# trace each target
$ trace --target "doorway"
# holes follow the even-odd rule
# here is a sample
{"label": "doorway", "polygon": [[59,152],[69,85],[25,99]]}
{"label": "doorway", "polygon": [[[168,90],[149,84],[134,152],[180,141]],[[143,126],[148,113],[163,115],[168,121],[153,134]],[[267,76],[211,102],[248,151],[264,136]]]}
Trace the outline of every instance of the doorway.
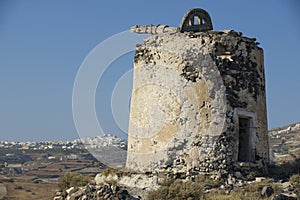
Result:
{"label": "doorway", "polygon": [[241,162],[252,162],[254,161],[254,157],[253,146],[251,142],[252,133],[251,129],[252,119],[251,117],[242,117],[240,116],[238,122],[239,120],[239,140],[238,142],[239,146],[238,151],[238,161]]}

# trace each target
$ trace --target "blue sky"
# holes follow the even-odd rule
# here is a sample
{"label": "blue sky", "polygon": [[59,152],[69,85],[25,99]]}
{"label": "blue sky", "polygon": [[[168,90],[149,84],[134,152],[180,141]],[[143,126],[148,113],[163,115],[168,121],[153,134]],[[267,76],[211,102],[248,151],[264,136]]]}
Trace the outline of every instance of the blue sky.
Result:
{"label": "blue sky", "polygon": [[[187,0],[183,1],[173,0],[160,1],[156,0],[148,1],[137,0],[121,1],[116,0],[106,1],[53,0],[49,1],[37,0],[26,1],[8,0],[0,0],[0,140],[36,141],[47,140],[70,140],[78,137],[72,117],[72,94],[74,81],[79,67],[88,54],[102,41],[115,34],[129,29],[131,25],[142,24],[167,24],[171,26],[178,26],[182,17],[188,9],[195,7],[202,7],[210,13],[215,30],[232,29],[243,32],[245,36],[256,37],[265,54],[265,63],[267,82],[267,96],[269,128],[277,127],[300,121],[299,90],[300,86],[299,77],[300,72],[299,57],[300,38],[299,9],[300,3],[296,0],[256,0],[243,2],[234,0]],[[120,134],[120,130],[116,125],[112,117],[109,100],[112,89],[119,77],[132,67],[133,53],[129,53],[113,63],[101,81],[98,87],[96,97],[97,116],[105,132]]]}

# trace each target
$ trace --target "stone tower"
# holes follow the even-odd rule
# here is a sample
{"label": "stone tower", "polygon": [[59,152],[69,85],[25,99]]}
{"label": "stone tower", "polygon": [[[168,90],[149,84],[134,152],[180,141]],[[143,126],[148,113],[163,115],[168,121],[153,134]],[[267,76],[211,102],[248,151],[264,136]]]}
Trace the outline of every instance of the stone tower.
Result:
{"label": "stone tower", "polygon": [[265,83],[263,51],[252,38],[243,37],[242,33],[231,30],[219,31],[214,31],[209,13],[201,9],[190,9],[184,17],[178,28],[162,25],[152,26],[135,26],[131,28],[132,32],[153,34],[149,38],[145,39],[144,44],[137,45],[134,61],[134,75],[128,136],[128,151],[126,167],[137,172],[178,170],[182,172],[195,171],[211,172],[222,170],[235,170],[241,166],[256,167],[261,167],[269,161]]}

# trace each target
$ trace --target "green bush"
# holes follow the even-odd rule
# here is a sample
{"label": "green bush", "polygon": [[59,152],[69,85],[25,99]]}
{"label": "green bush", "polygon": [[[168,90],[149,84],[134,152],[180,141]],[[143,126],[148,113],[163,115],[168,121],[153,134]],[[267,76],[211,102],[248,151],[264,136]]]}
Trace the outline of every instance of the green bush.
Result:
{"label": "green bush", "polygon": [[69,173],[65,173],[59,180],[58,185],[59,189],[64,192],[67,189],[71,187],[78,187],[86,185],[90,180],[90,178],[82,175],[78,173],[70,172]]}

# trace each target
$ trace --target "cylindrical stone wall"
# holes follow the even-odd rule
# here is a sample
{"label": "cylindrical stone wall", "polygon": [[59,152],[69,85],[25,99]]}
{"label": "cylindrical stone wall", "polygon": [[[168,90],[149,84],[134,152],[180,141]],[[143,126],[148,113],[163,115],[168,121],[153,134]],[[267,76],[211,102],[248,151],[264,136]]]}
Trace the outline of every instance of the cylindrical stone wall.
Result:
{"label": "cylindrical stone wall", "polygon": [[145,40],[144,44],[136,46],[133,87],[131,102],[128,136],[128,150],[126,168],[136,171],[159,171],[175,169],[184,173],[191,169],[208,172],[223,169],[230,169],[235,162],[239,161],[243,155],[238,151],[244,151],[242,147],[240,122],[244,119],[249,119],[249,135],[249,143],[245,143],[253,150],[244,153],[248,158],[252,156],[251,151],[255,160],[248,160],[254,163],[258,158],[268,162],[268,147],[263,58],[262,49],[258,47],[253,40],[241,36],[241,34],[233,31],[210,31],[195,33],[165,33],[151,36]]}

